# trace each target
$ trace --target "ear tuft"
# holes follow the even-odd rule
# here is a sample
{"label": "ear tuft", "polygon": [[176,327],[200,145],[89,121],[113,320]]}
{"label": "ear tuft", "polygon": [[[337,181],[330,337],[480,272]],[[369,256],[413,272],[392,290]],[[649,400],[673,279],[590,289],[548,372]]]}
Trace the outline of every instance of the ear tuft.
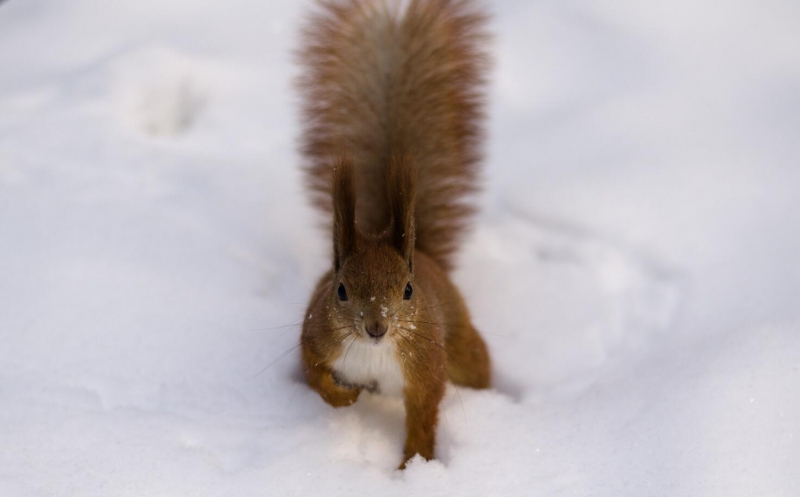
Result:
{"label": "ear tuft", "polygon": [[415,245],[415,221],[416,189],[416,164],[408,154],[396,154],[392,159],[388,173],[388,197],[392,218],[392,225],[390,233],[391,242],[407,263],[409,270],[413,271],[413,257]]}
{"label": "ear tuft", "polygon": [[346,259],[356,250],[358,236],[355,221],[355,191],[352,161],[346,156],[342,156],[334,165],[332,177],[332,193],[334,217],[333,222],[334,268],[337,273]]}

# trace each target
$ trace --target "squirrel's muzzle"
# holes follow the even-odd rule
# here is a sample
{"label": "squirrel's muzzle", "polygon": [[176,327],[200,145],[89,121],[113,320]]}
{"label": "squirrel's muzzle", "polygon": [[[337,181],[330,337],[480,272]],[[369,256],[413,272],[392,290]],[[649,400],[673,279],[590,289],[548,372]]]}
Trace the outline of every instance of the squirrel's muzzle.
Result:
{"label": "squirrel's muzzle", "polygon": [[386,324],[375,321],[375,322],[371,323],[366,326],[366,331],[371,337],[376,338],[380,338],[387,333],[387,328]]}

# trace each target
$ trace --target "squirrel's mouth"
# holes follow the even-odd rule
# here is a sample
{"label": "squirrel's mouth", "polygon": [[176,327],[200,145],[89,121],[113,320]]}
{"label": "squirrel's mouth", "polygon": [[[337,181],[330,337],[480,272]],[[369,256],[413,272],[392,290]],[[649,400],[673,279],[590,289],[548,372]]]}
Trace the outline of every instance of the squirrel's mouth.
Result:
{"label": "squirrel's mouth", "polygon": [[378,346],[386,342],[387,340],[387,333],[380,336],[373,336],[366,332],[364,332],[362,336],[365,341],[373,345]]}

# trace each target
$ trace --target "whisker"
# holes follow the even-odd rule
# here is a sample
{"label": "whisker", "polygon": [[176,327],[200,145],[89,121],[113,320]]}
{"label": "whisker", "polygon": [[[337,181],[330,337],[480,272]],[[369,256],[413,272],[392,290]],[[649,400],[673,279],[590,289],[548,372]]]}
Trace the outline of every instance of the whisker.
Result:
{"label": "whisker", "polygon": [[310,388],[306,388],[303,396],[303,400],[301,405],[301,409],[298,417],[302,417],[306,403],[309,393],[311,390]]}
{"label": "whisker", "polygon": [[399,326],[396,328],[401,329],[411,333],[419,337],[424,341],[435,345],[441,349],[461,368],[463,367],[447,350],[444,346],[435,341],[430,338],[420,334],[410,329]]}
{"label": "whisker", "polygon": [[493,336],[507,338],[509,337],[509,335],[499,334],[488,332],[482,330],[478,333]]}
{"label": "whisker", "polygon": [[298,382],[293,392],[292,396],[288,405],[286,409],[287,409],[287,412],[290,409],[294,399],[298,391],[301,384],[302,383]]}
{"label": "whisker", "polygon": [[447,374],[456,390],[457,395],[460,403],[465,424],[467,424],[467,422],[465,410],[464,406],[463,401],[460,395],[460,391],[457,384],[453,381],[452,377],[447,369],[445,365],[444,369],[446,373]]}
{"label": "whisker", "polygon": [[272,327],[264,328],[255,328],[248,330],[251,331],[267,331],[293,327],[302,325],[303,321],[303,320],[298,321],[298,322],[281,326]]}
{"label": "whisker", "polygon": [[[356,331],[354,328],[354,330],[348,333],[338,340],[337,343],[341,343],[355,332]],[[330,356],[330,353],[329,354]]]}
{"label": "whisker", "polygon": [[357,334],[350,343],[350,344],[347,349],[346,352],[343,362],[342,371],[343,374],[346,374],[346,359],[350,349],[354,343],[358,338]]}
{"label": "whisker", "polygon": [[[428,321],[409,320],[401,319],[396,319],[395,321],[399,322],[416,323],[436,325],[453,328],[460,329],[469,329],[469,326],[462,326],[454,324],[445,323]],[[507,335],[492,333],[481,330],[479,333],[482,334],[507,338]],[[402,317],[414,317],[412,316],[399,316]]]}
{"label": "whisker", "polygon": [[302,339],[301,342],[295,345],[288,350],[283,353],[271,362],[265,367],[260,371],[257,374],[253,375],[253,378],[261,374],[275,364],[292,352],[298,348],[303,344]]}
{"label": "whisker", "polygon": [[329,330],[330,332],[337,331],[342,329],[351,328],[356,328],[352,325],[348,325],[344,326],[336,328]]}
{"label": "whisker", "polygon": [[425,321],[411,320],[400,320],[396,320],[400,322],[416,323],[436,325],[442,326],[459,329],[469,329],[469,326],[463,326],[455,324],[444,323],[440,322]]}
{"label": "whisker", "polygon": [[389,318],[394,317],[397,312],[402,308],[403,304],[401,303],[399,304],[398,304],[393,312],[388,316]]}
{"label": "whisker", "polygon": [[464,297],[460,297],[458,298],[449,300],[433,305],[418,309],[415,309],[415,312],[421,312],[432,309],[459,302],[463,302],[467,299]]}

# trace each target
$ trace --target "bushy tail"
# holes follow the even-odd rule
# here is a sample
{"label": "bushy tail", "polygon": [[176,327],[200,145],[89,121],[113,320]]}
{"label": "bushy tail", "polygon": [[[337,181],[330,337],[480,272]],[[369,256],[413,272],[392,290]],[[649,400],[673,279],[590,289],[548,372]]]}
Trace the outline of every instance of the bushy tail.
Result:
{"label": "bushy tail", "polygon": [[471,0],[324,0],[303,31],[303,46],[299,53],[303,72],[299,81],[303,103],[304,131],[302,138],[307,177],[316,204],[329,213],[331,209],[330,187],[332,166],[342,155],[350,156],[354,169],[357,199],[356,216],[360,230],[378,234],[391,223],[391,208],[387,196],[387,172],[394,157],[403,156],[413,159],[417,167],[416,248],[434,258],[445,270],[452,267],[452,255],[473,213],[472,197],[476,190],[482,131],[484,86],[488,68],[486,18]]}

